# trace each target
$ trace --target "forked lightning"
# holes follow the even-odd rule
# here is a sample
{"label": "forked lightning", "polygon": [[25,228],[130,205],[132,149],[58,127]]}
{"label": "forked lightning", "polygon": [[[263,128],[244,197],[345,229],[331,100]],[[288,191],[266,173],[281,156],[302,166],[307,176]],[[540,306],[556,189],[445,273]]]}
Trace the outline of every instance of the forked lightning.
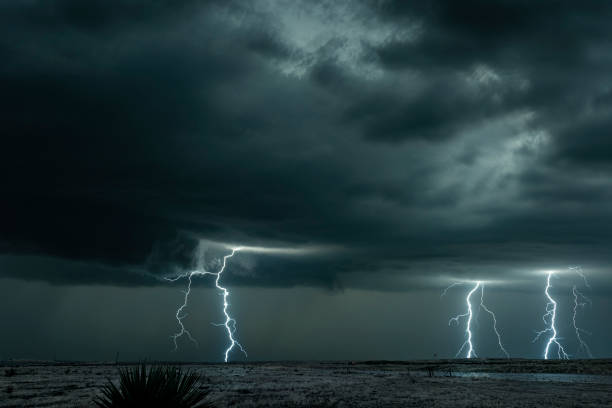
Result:
{"label": "forked lightning", "polygon": [[216,288],[220,290],[223,297],[223,313],[225,318],[224,322],[216,325],[225,327],[228,337],[230,343],[224,354],[224,361],[227,362],[229,358],[229,354],[236,345],[246,356],[247,354],[242,345],[235,339],[234,335],[236,331],[236,321],[229,315],[228,308],[229,307],[228,298],[230,294],[226,287],[220,286],[220,279],[222,274],[225,270],[227,265],[227,260],[233,256],[237,252],[241,250],[241,247],[236,247],[231,249],[231,253],[227,255],[223,256],[222,265],[218,272],[211,272],[204,270],[196,270],[182,274],[173,278],[164,278],[167,280],[173,282],[183,278],[188,278],[188,283],[187,288],[184,293],[184,303],[178,308],[175,316],[180,329],[179,332],[171,336],[174,343],[174,350],[178,349],[177,339],[184,335],[197,345],[198,344],[189,331],[184,327],[183,319],[188,315],[183,313],[188,304],[189,297],[191,292],[192,278],[198,276],[212,275],[216,276],[215,283]]}
{"label": "forked lightning", "polygon": [[[456,356],[457,358],[467,346],[467,351],[466,358],[478,357],[474,349],[473,341],[472,324],[474,317],[474,312],[471,299],[474,293],[480,288],[481,292],[479,307],[481,308],[490,315],[493,321],[493,329],[497,337],[498,346],[505,355],[509,358],[509,354],[502,344],[501,335],[497,327],[497,320],[495,314],[484,304],[484,283],[477,281],[475,285],[468,293],[466,297],[467,312],[456,316],[449,320],[449,326],[454,322],[458,324],[461,318],[467,318],[465,333],[466,333],[466,340],[457,353]],[[455,282],[445,289],[442,295],[443,296],[453,287],[462,284],[459,282]]]}
{"label": "forked lightning", "polygon": [[538,331],[536,336],[533,341],[535,343],[544,333],[551,333],[546,345],[543,357],[547,360],[549,357],[550,349],[553,344],[557,346],[557,354],[559,359],[569,359],[569,355],[565,351],[558,338],[558,334],[556,326],[557,303],[550,294],[551,283],[551,279],[554,274],[554,271],[548,271],[547,276],[546,285],[544,293],[548,301],[546,305],[546,312],[542,318],[546,327],[545,329]]}
{"label": "forked lightning", "polygon": [[591,333],[577,326],[577,313],[579,308],[584,308],[587,304],[592,304],[591,300],[579,291],[577,289],[575,284],[572,288],[572,292],[574,300],[573,314],[572,318],[572,322],[575,332],[578,343],[578,353],[582,350],[587,354],[589,358],[593,358],[591,351],[587,343],[583,339],[581,334],[591,335]]}

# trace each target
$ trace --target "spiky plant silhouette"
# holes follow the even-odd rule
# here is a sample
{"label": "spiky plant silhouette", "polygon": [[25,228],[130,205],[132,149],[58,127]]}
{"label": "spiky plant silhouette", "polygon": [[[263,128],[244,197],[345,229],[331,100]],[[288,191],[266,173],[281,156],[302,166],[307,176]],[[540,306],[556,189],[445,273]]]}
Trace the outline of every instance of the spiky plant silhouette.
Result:
{"label": "spiky plant silhouette", "polygon": [[200,375],[190,370],[183,372],[181,368],[165,366],[153,366],[148,369],[145,364],[120,370],[119,388],[109,379],[107,384],[102,388],[102,396],[95,397],[94,402],[99,408],[118,408],[129,407],[134,408],[147,407],[182,408],[205,407],[213,407],[207,400],[210,391],[200,390]]}

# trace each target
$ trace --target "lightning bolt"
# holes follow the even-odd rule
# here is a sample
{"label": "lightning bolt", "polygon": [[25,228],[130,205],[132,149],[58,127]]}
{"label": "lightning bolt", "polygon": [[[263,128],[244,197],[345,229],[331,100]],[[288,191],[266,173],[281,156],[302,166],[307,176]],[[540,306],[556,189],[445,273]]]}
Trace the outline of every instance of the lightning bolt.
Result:
{"label": "lightning bolt", "polygon": [[182,274],[174,278],[163,278],[168,281],[173,282],[183,278],[187,278],[188,282],[187,289],[183,291],[184,295],[184,301],[182,305],[177,309],[175,316],[177,321],[180,328],[179,332],[172,335],[171,338],[173,339],[174,347],[174,351],[177,351],[178,349],[177,339],[185,335],[198,347],[198,342],[194,339],[189,331],[185,327],[183,321],[188,315],[183,313],[188,304],[189,296],[191,292],[192,278],[193,276],[210,274],[209,272],[203,271],[193,271]]}
{"label": "lightning bolt", "polygon": [[576,321],[578,308],[584,308],[587,303],[592,304],[591,300],[579,291],[577,289],[575,284],[572,289],[572,293],[574,298],[574,304],[572,321],[573,325],[579,345],[578,352],[584,350],[590,358],[594,358],[589,347],[586,342],[582,338],[581,333],[591,335],[591,333],[585,330],[578,327]]}
{"label": "lightning bolt", "polygon": [[243,347],[234,337],[236,329],[236,323],[235,319],[231,318],[228,312],[229,303],[228,302],[229,292],[226,288],[221,286],[219,283],[220,278],[226,267],[227,263],[227,259],[231,257],[242,248],[238,247],[237,248],[233,248],[230,254],[223,257],[222,267],[216,275],[215,284],[218,289],[222,291],[223,299],[223,311],[225,318],[225,322],[217,326],[225,326],[230,344],[225,352],[225,357],[224,361],[227,362],[229,354],[236,345],[246,356],[248,355]]}
{"label": "lightning bolt", "polygon": [[[453,321],[458,324],[461,318],[467,317],[466,330],[465,330],[467,339],[463,344],[455,356],[458,357],[467,346],[468,350],[466,356],[469,360],[473,356],[478,357],[474,351],[472,340],[471,324],[473,319],[473,313],[471,301],[471,297],[476,290],[481,286],[481,282],[476,282],[476,284],[472,290],[468,294],[466,298],[467,307],[468,309],[466,313],[458,315],[450,319],[448,325],[449,323],[449,327]],[[447,290],[456,285],[454,284],[447,288]]]}
{"label": "lightning bolt", "polygon": [[510,358],[510,356],[506,349],[504,347],[501,340],[501,336],[497,328],[497,322],[495,314],[484,304],[484,283],[481,287],[481,298],[480,307],[488,313],[491,317],[493,321],[493,329],[497,337],[498,343],[498,345],[501,350],[506,356],[508,358]]}
{"label": "lightning bolt", "polygon": [[[572,293],[574,300],[574,304],[572,320],[573,327],[575,331],[577,340],[579,344],[577,354],[583,349],[590,358],[593,358],[590,348],[582,338],[581,333],[591,335],[591,333],[577,326],[576,320],[577,316],[578,308],[584,308],[588,302],[588,304],[592,305],[592,300],[576,289],[577,288],[575,284],[572,288]],[[579,266],[573,266],[568,268],[575,272],[583,279],[585,288],[592,289],[581,267]]]}
{"label": "lightning bolt", "polygon": [[228,338],[230,343],[224,354],[224,361],[227,362],[231,351],[236,346],[247,356],[245,349],[234,337],[236,330],[236,321],[229,314],[228,310],[229,304],[228,299],[230,292],[224,287],[220,285],[220,279],[227,266],[227,260],[235,255],[235,253],[241,250],[241,247],[236,247],[232,249],[230,254],[223,256],[222,265],[218,272],[211,272],[204,270],[196,270],[179,275],[173,278],[164,278],[168,281],[173,282],[183,278],[187,278],[188,282],[187,288],[184,292],[184,302],[177,310],[175,315],[180,331],[171,336],[173,340],[175,352],[178,348],[177,339],[185,335],[198,346],[198,344],[191,334],[185,327],[182,320],[188,316],[184,312],[188,305],[189,297],[191,292],[192,280],[194,276],[199,276],[212,275],[216,276],[215,283],[216,288],[220,290],[223,297],[223,313],[225,317],[225,322],[213,325],[218,326],[224,326],[227,332]]}
{"label": "lightning bolt", "polygon": [[[503,353],[509,358],[509,354],[502,344],[501,335],[497,327],[497,322],[496,315],[484,304],[484,283],[480,281],[477,281],[475,286],[471,289],[466,298],[466,301],[468,309],[466,313],[455,316],[449,320],[449,327],[454,322],[458,324],[461,318],[467,317],[466,330],[466,335],[467,339],[463,344],[456,355],[456,358],[467,346],[468,350],[466,357],[470,358],[473,356],[478,357],[475,352],[472,341],[473,336],[471,330],[471,324],[473,320],[473,309],[471,301],[472,296],[479,288],[481,292],[479,307],[481,308],[491,316],[493,323],[493,329],[497,337],[498,346]],[[459,285],[462,285],[462,282],[455,282],[446,288],[443,292],[441,296],[444,296],[452,288]]]}
{"label": "lightning bolt", "polygon": [[558,358],[569,359],[568,355],[565,351],[563,347],[559,342],[557,336],[557,331],[555,323],[557,307],[557,303],[550,295],[549,291],[552,286],[550,281],[555,271],[549,271],[547,274],[547,281],[544,293],[548,301],[546,305],[546,312],[542,318],[546,327],[544,330],[539,331],[533,341],[534,343],[545,333],[551,333],[549,340],[547,342],[544,354],[544,359],[549,359],[549,352],[550,348],[553,343],[557,346]]}
{"label": "lightning bolt", "polygon": [[445,296],[449,290],[456,286],[458,286],[464,284],[461,282],[453,282],[452,284],[445,288],[440,297],[442,297],[441,298]]}

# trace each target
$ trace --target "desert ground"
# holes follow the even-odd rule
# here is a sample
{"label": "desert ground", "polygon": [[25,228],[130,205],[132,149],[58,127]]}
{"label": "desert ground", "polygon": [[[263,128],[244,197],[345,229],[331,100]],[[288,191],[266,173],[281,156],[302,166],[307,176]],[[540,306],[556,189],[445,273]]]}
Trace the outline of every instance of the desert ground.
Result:
{"label": "desert ground", "polygon": [[[181,364],[186,368],[198,371],[203,377],[202,387],[210,390],[211,399],[218,407],[278,407],[282,406],[299,407],[382,407],[386,406],[409,407],[593,407],[612,406],[612,360],[537,361],[533,360],[477,360],[443,360],[400,362],[376,361],[352,362],[265,362],[242,364]],[[15,361],[0,362],[0,407],[79,407],[92,406],[92,399],[106,381],[118,379],[118,369],[128,364],[98,363],[74,363]]]}

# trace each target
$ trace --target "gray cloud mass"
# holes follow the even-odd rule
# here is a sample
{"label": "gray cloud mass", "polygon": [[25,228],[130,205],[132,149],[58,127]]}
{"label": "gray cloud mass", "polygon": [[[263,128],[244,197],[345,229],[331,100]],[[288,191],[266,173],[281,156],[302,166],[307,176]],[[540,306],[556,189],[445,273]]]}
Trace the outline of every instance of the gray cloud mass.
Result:
{"label": "gray cloud mass", "polygon": [[1,141],[0,260],[2,276],[62,284],[157,285],[161,276],[194,267],[194,252],[200,239],[244,245],[285,247],[320,246],[339,250],[293,257],[270,254],[242,254],[230,268],[227,283],[239,286],[407,289],[440,284],[444,279],[480,277],[499,281],[521,280],[526,272],[579,264],[601,278],[602,287],[610,290],[608,249],[612,241],[612,142],[608,134],[612,124],[612,55],[610,51],[612,4],[606,2],[446,1],[330,1],[308,2],[262,1],[95,1],[59,0],[8,2],[0,4],[0,113]]}

